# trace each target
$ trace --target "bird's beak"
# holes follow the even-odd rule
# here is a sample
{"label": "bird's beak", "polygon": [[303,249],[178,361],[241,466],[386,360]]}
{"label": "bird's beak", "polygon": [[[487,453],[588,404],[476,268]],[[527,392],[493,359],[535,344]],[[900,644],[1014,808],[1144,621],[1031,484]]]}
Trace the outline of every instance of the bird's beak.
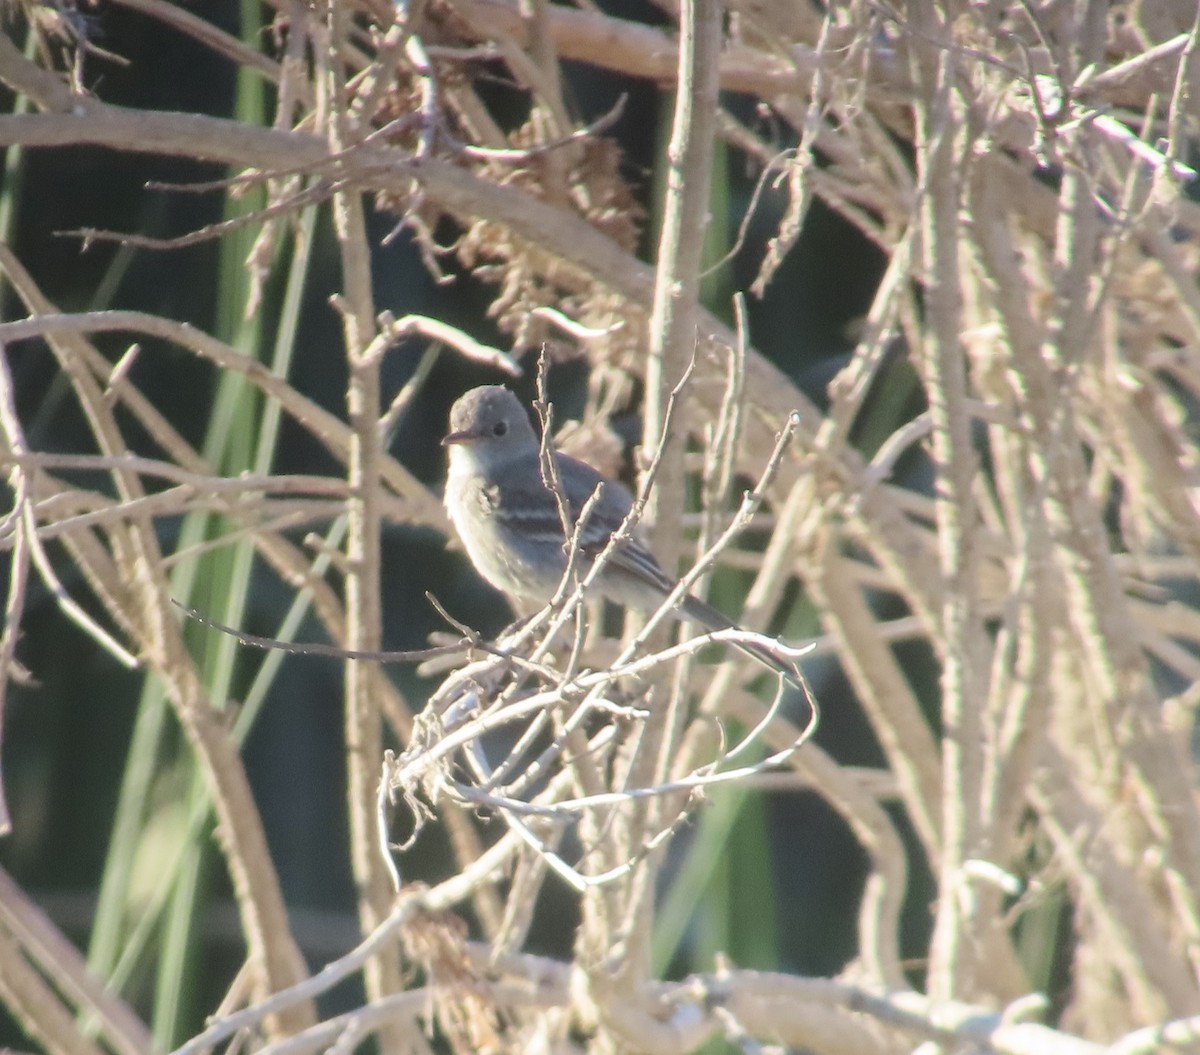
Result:
{"label": "bird's beak", "polygon": [[455,431],[450,432],[444,436],[441,442],[442,446],[448,446],[467,443],[471,442],[479,438],[479,433],[470,429]]}

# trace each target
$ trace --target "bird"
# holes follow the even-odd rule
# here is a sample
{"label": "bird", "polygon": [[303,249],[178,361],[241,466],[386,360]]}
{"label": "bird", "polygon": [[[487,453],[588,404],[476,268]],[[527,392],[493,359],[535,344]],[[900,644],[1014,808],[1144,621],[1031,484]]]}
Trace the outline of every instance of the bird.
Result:
{"label": "bird", "polygon": [[[567,546],[558,499],[543,478],[540,441],[518,397],[506,387],[493,385],[474,388],[460,397],[450,409],[449,430],[441,442],[449,451],[445,507],[471,562],[484,579],[522,607],[547,604],[559,587],[567,568]],[[596,496],[579,536],[580,576],[585,578],[595,558],[602,552],[633,509],[634,497],[620,482],[608,479],[588,464],[562,452],[552,451],[569,520],[574,529],[585,505]],[[637,528],[613,546],[592,586],[593,593],[628,609],[656,612],[679,584],[663,568]],[[695,622],[709,631],[741,630],[735,622],[694,594],[684,593],[671,613],[673,618]],[[791,676],[795,671],[771,651],[749,641],[736,646],[771,668]]]}

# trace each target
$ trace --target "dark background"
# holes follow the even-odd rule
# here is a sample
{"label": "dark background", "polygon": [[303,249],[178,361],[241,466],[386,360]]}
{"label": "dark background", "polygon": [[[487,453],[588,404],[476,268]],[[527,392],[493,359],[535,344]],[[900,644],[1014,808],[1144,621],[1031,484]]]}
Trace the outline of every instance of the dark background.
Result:
{"label": "dark background", "polygon": [[[42,587],[36,587],[28,607],[20,658],[37,679],[9,700],[3,747],[4,773],[15,829],[0,846],[2,864],[81,948],[85,947],[141,684],[139,673],[123,671],[62,616]],[[226,175],[214,166],[88,149],[32,150],[6,168],[4,192],[15,203],[14,248],[47,295],[65,312],[101,306],[141,309],[211,330],[219,307],[212,277],[215,243],[162,253],[97,244],[86,250],[66,232],[83,226],[172,237],[220,219],[222,196],[145,189],[148,181],[187,183]],[[329,659],[289,657],[245,749],[246,758],[300,942],[314,967],[350,948],[357,935],[345,824],[340,665]],[[816,203],[799,240],[762,301],[749,302],[753,342],[822,406],[828,380],[845,361],[885,261],[855,228]],[[772,794],[762,812],[774,879],[777,962],[743,964],[821,974],[836,972],[853,955],[862,854],[839,821],[810,794]],[[233,66],[178,33],[117,6],[102,6],[91,22],[95,41],[131,64],[88,61],[85,82],[102,99],[127,106],[231,115],[235,85]],[[418,647],[440,622],[422,596],[430,588],[452,612],[491,632],[506,624],[509,612],[437,533],[392,527],[386,532],[385,648]],[[484,316],[490,292],[468,276],[438,287],[404,236],[374,255],[377,310],[433,315],[503,348],[510,345]],[[299,388],[336,413],[343,413],[344,373],[340,323],[327,298],[340,288],[338,260],[326,213],[314,254],[292,378]],[[31,341],[7,348],[31,445],[40,450],[88,451],[86,430],[45,346]],[[444,354],[393,446],[396,455],[435,490],[444,471],[438,441],[451,400],[476,383],[495,383],[495,374]],[[193,442],[204,434],[215,377],[187,353],[146,341],[132,378]],[[192,1000],[196,1027],[221,997],[244,953],[226,877],[214,854],[203,908],[207,941]],[[653,175],[669,110],[653,87],[640,84],[611,133],[625,149],[625,169],[649,215],[655,212]],[[835,665],[814,661],[809,672],[825,705],[819,741],[845,763],[879,764],[880,754]],[[728,318],[728,292],[748,287],[785,203],[781,193],[767,193],[751,226],[745,247],[719,275],[724,292],[709,306]],[[591,121],[631,86],[595,70],[568,65],[566,72],[579,117]],[[559,955],[570,954],[571,900],[557,888],[546,897],[531,947]],[[270,634],[291,596],[275,578],[260,571],[251,595],[247,629]],[[731,203],[730,245],[758,175],[732,151],[720,159]],[[276,471],[337,472],[312,444],[285,427]],[[430,879],[445,875],[449,862],[437,837],[428,835],[406,861],[406,874]],[[930,892],[918,878],[913,885],[908,947],[921,947]],[[416,344],[392,354],[385,400],[404,382],[421,352]],[[551,380],[564,408],[577,403],[582,367],[561,367]],[[920,410],[911,380],[898,362],[888,382],[908,413]],[[236,4],[203,4],[203,16],[238,34]],[[418,707],[426,687],[408,668],[396,667],[393,676]],[[517,123],[525,102],[498,85],[495,103]],[[656,22],[656,13],[629,0],[617,13]],[[28,1044],[18,1031],[0,1015],[0,1043]],[[376,244],[395,226],[395,217],[371,215]],[[100,336],[96,342],[117,358],[129,340]],[[280,290],[269,288],[262,312],[269,330]],[[928,655],[913,654],[911,667],[936,682]],[[146,1012],[145,979],[128,994]],[[6,290],[4,319],[24,313]],[[729,849],[736,884],[739,848],[736,836]],[[84,583],[66,581],[75,596],[87,598]],[[314,623],[299,639],[322,639]],[[96,296],[118,276],[103,304]],[[19,23],[6,30],[23,39]]]}

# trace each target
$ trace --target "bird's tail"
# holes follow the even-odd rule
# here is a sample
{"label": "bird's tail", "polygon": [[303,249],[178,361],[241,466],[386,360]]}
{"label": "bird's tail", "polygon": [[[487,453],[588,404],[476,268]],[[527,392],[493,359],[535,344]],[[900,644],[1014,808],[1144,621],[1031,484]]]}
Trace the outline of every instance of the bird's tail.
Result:
{"label": "bird's tail", "polygon": [[[744,629],[710,604],[688,593],[679,606],[679,617],[698,623],[710,631],[734,630]],[[800,684],[798,671],[794,664],[782,655],[757,642],[731,642],[742,652],[768,668],[783,675],[795,684]]]}

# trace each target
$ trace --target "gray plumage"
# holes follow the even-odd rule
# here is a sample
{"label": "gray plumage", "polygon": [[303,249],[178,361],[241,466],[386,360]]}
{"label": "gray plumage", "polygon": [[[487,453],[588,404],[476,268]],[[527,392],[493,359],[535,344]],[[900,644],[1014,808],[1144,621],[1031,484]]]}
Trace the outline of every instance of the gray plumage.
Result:
{"label": "gray plumage", "polygon": [[[539,441],[525,411],[515,395],[501,386],[484,386],[468,391],[451,407],[450,430],[442,442],[449,449],[449,468],[445,497],[446,508],[474,566],[490,584],[525,606],[545,604],[558,588],[566,568],[565,538],[557,500],[542,478]],[[606,479],[592,467],[563,453],[554,454],[572,525],[600,485],[602,494],[589,513],[580,542],[582,576],[632,509],[633,497],[620,483]],[[677,583],[662,567],[637,532],[608,556],[595,585],[598,594],[620,605],[648,612],[657,610]],[[693,621],[712,631],[736,628],[736,624],[706,602],[687,594],[672,615]],[[784,669],[777,657],[747,644],[743,649],[776,669]]]}

